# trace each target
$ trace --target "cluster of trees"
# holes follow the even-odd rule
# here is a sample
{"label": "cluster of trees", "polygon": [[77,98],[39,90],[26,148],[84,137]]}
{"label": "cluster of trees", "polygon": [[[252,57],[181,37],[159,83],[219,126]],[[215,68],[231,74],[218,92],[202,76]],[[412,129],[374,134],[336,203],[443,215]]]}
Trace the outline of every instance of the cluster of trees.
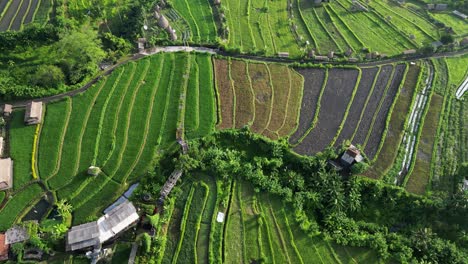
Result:
{"label": "cluster of trees", "polygon": [[468,257],[466,250],[467,239],[465,234],[468,228],[466,221],[468,214],[468,200],[465,194],[460,193],[458,198],[454,197],[448,200],[435,200],[410,194],[401,188],[384,184],[380,182],[359,177],[344,177],[328,167],[327,160],[338,155],[331,151],[312,157],[299,157],[289,150],[286,142],[273,142],[252,134],[246,130],[219,132],[205,138],[190,142],[190,153],[179,157],[169,156],[162,159],[162,163],[170,163],[185,170],[189,176],[199,170],[219,177],[227,181],[239,177],[249,180],[255,187],[256,191],[266,191],[281,196],[295,207],[296,218],[303,230],[313,235],[319,234],[342,245],[360,246],[374,248],[383,259],[390,258],[405,263],[416,261],[426,261],[434,263],[463,263]]}

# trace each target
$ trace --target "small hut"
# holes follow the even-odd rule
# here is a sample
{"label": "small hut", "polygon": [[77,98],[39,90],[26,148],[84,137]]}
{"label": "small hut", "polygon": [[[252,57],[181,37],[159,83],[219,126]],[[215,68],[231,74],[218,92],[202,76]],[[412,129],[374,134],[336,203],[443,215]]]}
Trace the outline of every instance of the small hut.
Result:
{"label": "small hut", "polygon": [[43,107],[42,102],[36,102],[32,101],[27,104],[26,109],[24,120],[24,122],[28,125],[32,125],[41,123],[42,119],[42,113]]}
{"label": "small hut", "polygon": [[363,157],[360,152],[358,148],[353,145],[350,145],[348,149],[345,151],[341,157],[340,162],[343,166],[348,167],[355,163],[359,163],[359,162],[363,161]]}
{"label": "small hut", "polygon": [[4,104],[2,108],[2,112],[3,116],[4,117],[6,118],[10,116],[12,112],[12,105],[8,104]]}
{"label": "small hut", "polygon": [[6,158],[4,159],[0,159],[0,191],[12,188],[13,184],[13,162],[10,158]]}

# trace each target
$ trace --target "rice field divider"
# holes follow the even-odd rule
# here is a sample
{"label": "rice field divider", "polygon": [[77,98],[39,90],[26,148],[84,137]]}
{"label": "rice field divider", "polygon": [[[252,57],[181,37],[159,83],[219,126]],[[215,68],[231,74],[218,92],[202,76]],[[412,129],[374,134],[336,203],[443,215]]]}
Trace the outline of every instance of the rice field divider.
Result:
{"label": "rice field divider", "polygon": [[[338,33],[343,39],[346,44],[351,50],[355,51],[350,42],[345,35],[341,33],[341,32],[337,26],[337,19],[331,15],[327,7],[330,5],[326,5],[322,8],[324,8],[326,14],[329,18],[333,25],[335,27],[338,32]],[[355,34],[351,31],[351,32],[353,35]],[[342,49],[340,50],[344,52],[344,50]]]}
{"label": "rice field divider", "polygon": [[[402,185],[402,186],[406,187],[408,181],[411,176],[414,169],[417,158],[417,151],[419,146],[420,140],[423,130],[426,117],[428,112],[429,112],[430,104],[432,100],[432,96],[434,92],[434,89],[432,89],[432,85],[434,78],[430,79],[430,83],[426,83],[425,85],[429,85],[427,93],[428,93],[423,107],[424,107],[423,113],[420,115],[419,122],[416,127],[416,140],[413,146],[412,155],[409,166],[410,169],[409,169]],[[429,69],[429,75],[431,75],[431,69]],[[431,67],[430,65],[429,68]]]}
{"label": "rice field divider", "polygon": [[196,60],[196,59],[195,55],[194,58],[192,62],[190,63],[195,67],[196,67],[197,78],[195,78],[195,82],[196,90],[195,88],[196,96],[195,94],[196,100],[196,104],[195,109],[196,107],[195,116],[195,126],[193,129],[194,131],[198,131],[200,123],[200,110],[199,112],[200,106],[200,73],[199,66]]}
{"label": "rice field divider", "polygon": [[[73,172],[70,178],[66,183],[61,185],[56,189],[59,189],[67,185],[72,181],[74,176],[78,173],[80,160],[81,152],[81,144],[87,125],[86,125],[89,119],[93,107],[89,107],[85,113],[83,117],[84,122],[79,134],[77,141],[76,139],[77,147],[77,152],[75,162],[73,169]],[[107,78],[105,78],[98,87],[97,91],[89,105],[94,105],[107,80]]]}
{"label": "rice field divider", "polygon": [[[291,73],[297,76],[301,79],[300,92],[300,97],[296,100],[299,100],[299,102],[297,106],[296,124],[292,130],[288,133],[286,137],[288,138],[292,136],[295,132],[299,126],[300,121],[300,117],[301,103],[303,98],[304,90],[304,85],[305,81],[303,76],[294,70],[293,69],[289,69],[290,83],[290,87],[292,90],[292,80]],[[290,98],[289,95],[291,94],[288,94],[288,98]],[[288,102],[289,103],[289,99]],[[289,108],[289,104],[288,105]]]}
{"label": "rice field divider", "polygon": [[233,180],[231,180],[231,182],[229,190],[228,204],[225,213],[225,218],[222,235],[222,263],[225,263],[225,244],[227,240],[227,227],[229,226],[230,218],[229,216],[231,211],[231,207],[233,195],[234,191],[235,193],[237,181]]}
{"label": "rice field divider", "polygon": [[361,47],[361,48],[365,47],[364,42],[352,31],[350,26],[339,16],[333,7],[333,5],[326,5],[326,7],[325,8],[332,12],[334,17],[335,17],[345,26],[346,30],[352,34],[354,38],[358,41]]}
{"label": "rice field divider", "polygon": [[[39,139],[41,133],[42,125],[41,123],[40,123],[36,125],[36,127],[33,142],[31,160],[31,168],[32,176],[34,180],[38,180],[39,178],[37,171],[38,173],[37,159],[38,155]],[[42,120],[44,120],[45,112],[46,111],[43,111],[42,116]]]}
{"label": "rice field divider", "polygon": [[[170,197],[166,199],[166,205],[168,200],[169,202],[169,206],[164,209],[163,214],[161,221],[163,222],[160,226],[160,227],[157,231],[157,239],[158,237],[160,242],[159,245],[159,250],[157,250],[157,254],[155,263],[160,264],[162,263],[164,257],[164,253],[166,248],[167,242],[167,233],[169,225],[169,222],[171,218],[174,211],[175,205],[175,199],[174,197]],[[167,216],[167,222],[163,221]]]}
{"label": "rice field divider", "polygon": [[274,228],[275,228],[279,238],[280,238],[280,242],[288,263],[292,263],[290,258],[289,253],[287,249],[286,242],[283,235],[280,227],[277,220],[273,210],[271,206],[271,203],[269,202],[268,208],[267,210],[269,211],[271,218],[272,216],[273,222]]}
{"label": "rice field divider", "polygon": [[[278,135],[279,138],[279,131],[281,131],[285,124],[288,116],[289,104],[291,94],[292,86],[291,70],[288,66],[287,72],[288,70],[288,82],[289,80],[288,94],[285,107],[285,115],[283,119],[283,121],[281,125],[277,131],[273,131]],[[302,92],[301,94],[301,98],[297,98],[297,100],[302,100]],[[296,120],[298,123],[298,118]],[[289,133],[292,134],[293,132]],[[292,130],[295,131],[295,130],[296,129]],[[302,86],[303,88],[303,85]],[[298,116],[299,118],[299,115]]]}
{"label": "rice field divider", "polygon": [[267,235],[267,239],[271,254],[271,259],[273,264],[277,263],[275,259],[274,252],[275,252],[272,241],[271,235],[271,231],[266,218],[265,216],[265,212],[263,207],[260,202],[259,204],[258,202],[258,206],[261,213],[260,215],[260,219],[262,219],[263,225],[265,228]]}
{"label": "rice field divider", "polygon": [[285,211],[284,212],[284,208],[282,208],[281,211],[282,217],[283,215],[286,226],[287,233],[288,233],[290,237],[290,241],[289,242],[293,248],[296,254],[300,261],[300,264],[304,264],[304,261],[301,254],[296,245],[294,241],[295,241],[294,236],[291,229],[288,218]]}
{"label": "rice field divider", "polygon": [[375,163],[376,162],[385,142],[384,142],[389,129],[389,125],[391,120],[392,114],[394,110],[396,104],[398,100],[401,95],[401,91],[406,79],[408,71],[409,71],[409,67],[408,63],[405,63],[406,65],[405,71],[402,78],[401,82],[398,88],[397,95],[393,100],[386,118],[385,127],[376,153],[371,163]]}
{"label": "rice field divider", "polygon": [[294,6],[296,7],[300,18],[301,23],[303,24],[307,31],[307,32],[312,40],[313,42],[313,44],[318,54],[319,53],[320,55],[320,50],[319,45],[317,41],[314,37],[311,30],[305,21],[304,16],[300,7],[300,0],[295,0]]}
{"label": "rice field divider", "polygon": [[[37,0],[38,3],[37,4],[36,10],[35,8],[32,18],[32,20],[30,21],[34,22],[38,11],[40,9],[42,2],[42,1],[46,1],[48,0]],[[48,22],[48,19],[47,20]]]}
{"label": "rice field divider", "polygon": [[[20,30],[23,29],[25,20],[27,16],[30,11],[32,2],[34,0],[30,0],[26,11],[23,16],[21,22]],[[36,9],[40,7],[38,6],[37,6]],[[31,22],[33,22],[32,20]]]}
{"label": "rice field divider", "polygon": [[126,95],[129,90],[128,87],[129,89],[130,84],[134,78],[134,77],[136,70],[136,65],[135,63],[131,63],[132,68],[130,76],[127,82],[123,88],[124,92],[120,99],[118,103],[117,111],[115,111],[113,121],[114,119],[112,130],[111,139],[112,137],[111,149],[107,155],[102,165],[102,167],[106,167],[105,166],[112,155],[116,145],[116,134],[119,121],[119,118],[120,112],[122,108],[123,101],[126,97]]}
{"label": "rice field divider", "polygon": [[193,183],[191,187],[188,196],[187,200],[185,204],[183,213],[180,226],[180,237],[177,244],[176,250],[173,256],[172,260],[172,264],[176,264],[178,259],[184,237],[187,221],[193,197],[195,190],[196,183]]}
{"label": "rice field divider", "polygon": [[205,182],[201,181],[199,183],[200,187],[204,188],[204,196],[202,208],[201,212],[198,215],[196,220],[195,229],[196,229],[193,248],[194,246],[194,256],[195,264],[198,264],[197,248],[197,244],[199,233],[201,226],[201,224],[203,213],[206,208],[207,201],[209,196],[210,188]]}
{"label": "rice field divider", "polygon": [[379,103],[373,116],[372,121],[367,134],[364,142],[362,146],[363,150],[365,148],[372,133],[375,122],[378,116],[384,101],[387,95],[389,88],[391,85],[393,81],[394,76],[395,78],[396,65],[393,65],[391,75],[388,81],[387,82],[385,89],[382,96],[379,101]]}
{"label": "rice field divider", "polygon": [[240,219],[242,231],[242,246],[243,250],[242,254],[243,260],[244,263],[248,263],[246,248],[245,235],[246,237],[245,222],[245,214],[243,209],[243,205],[241,193],[241,188],[242,184],[239,184],[237,189],[236,192],[237,200],[239,204],[239,209]]}
{"label": "rice field divider", "polygon": [[105,114],[107,109],[107,107],[113,94],[115,90],[115,89],[120,82],[121,77],[125,71],[124,67],[120,72],[111,88],[110,92],[106,98],[102,109],[100,115],[98,127],[98,131],[96,135],[96,142],[94,148],[93,159],[91,164],[96,166],[96,161],[99,149],[100,138],[102,133],[102,128],[104,120],[106,116]]}
{"label": "rice field divider", "polygon": [[212,64],[214,86],[216,102],[216,113],[217,121],[215,125],[216,126],[220,125],[222,122],[222,118],[221,109],[222,109],[220,96],[219,92],[218,81],[217,83],[218,78],[223,78],[218,76],[217,75],[216,70],[216,66],[215,57],[213,56],[211,60]]}
{"label": "rice field divider", "polygon": [[7,4],[6,5],[0,14],[0,21],[2,21],[2,20],[5,16],[5,14],[9,8],[11,4],[12,3],[15,1],[7,1]]}
{"label": "rice field divider", "polygon": [[177,129],[181,129],[182,133],[182,137],[184,137],[185,131],[185,123],[184,125],[186,108],[187,93],[189,76],[190,76],[191,67],[195,59],[195,56],[191,56],[189,53],[187,56],[184,75],[181,77],[184,79],[183,82],[181,92],[179,96],[178,110],[177,125]]}
{"label": "rice field divider", "polygon": [[146,146],[148,136],[150,127],[150,122],[152,117],[156,94],[159,89],[161,77],[164,65],[165,60],[165,56],[162,56],[161,62],[159,63],[158,72],[156,79],[156,81],[152,89],[150,106],[148,112],[146,119],[144,132],[143,135],[143,142],[139,149],[138,153],[135,158],[132,164],[123,178],[121,183],[122,183],[126,182],[128,178],[140,160],[140,158]]}
{"label": "rice field divider", "polygon": [[[208,250],[209,252],[209,263],[220,263],[222,258],[222,245],[218,249],[215,255],[215,249],[213,245],[214,241],[218,241],[220,245],[222,244],[221,240],[223,235],[224,223],[217,223],[217,213],[215,213],[220,211],[221,195],[218,195],[226,190],[223,190],[220,181],[216,181],[216,200],[214,210],[211,221],[210,230]],[[218,229],[219,237],[215,237],[215,234]]]}
{"label": "rice field divider", "polygon": [[[195,31],[196,29],[195,35],[198,40],[198,41],[202,41],[201,40],[200,30],[198,26],[197,21],[193,15],[191,10],[190,7],[190,6],[187,0],[184,0],[185,3],[187,7],[187,9],[191,18],[192,19],[195,26]],[[188,24],[190,24],[189,22]]]}
{"label": "rice field divider", "polygon": [[322,30],[325,31],[325,32],[328,36],[333,42],[338,50],[342,53],[344,52],[336,40],[331,34],[318,15],[315,9],[316,8],[312,8],[313,12],[314,15],[321,26]]}
{"label": "rice field divider", "polygon": [[51,174],[45,177],[44,176],[46,182],[47,181],[58,173],[60,167],[61,161],[62,153],[64,142],[64,140],[68,126],[70,119],[70,118],[72,111],[72,100],[70,97],[66,97],[67,105],[68,107],[65,113],[65,118],[66,120],[64,125],[60,134],[59,145],[58,157],[56,162],[55,167]]}
{"label": "rice field divider", "polygon": [[[276,42],[275,44],[274,32],[271,25],[270,21],[270,17],[268,13],[266,15],[267,23],[269,31],[269,34],[272,42],[273,48],[274,55],[275,53],[276,55],[278,51],[277,49]],[[266,5],[267,5],[268,1],[265,1]],[[267,6],[265,7],[269,8]]]}
{"label": "rice field divider", "polygon": [[363,108],[360,115],[359,120],[356,126],[350,141],[352,142],[358,131],[360,124],[365,113],[368,105],[368,103],[375,89],[375,86],[382,69],[382,65],[378,65],[378,70],[374,78],[371,89],[367,97]]}
{"label": "rice field divider", "polygon": [[[401,15],[393,10],[383,5],[377,1],[376,1],[372,3],[380,6],[384,9],[387,10],[393,14],[400,17],[408,22],[418,29],[425,35],[431,39],[435,41],[436,39],[427,32],[416,23],[412,21],[406,17]],[[376,13],[378,13],[376,9],[374,9]]]}
{"label": "rice field divider", "polygon": [[361,69],[357,67],[356,69],[358,70],[358,74],[352,94],[345,111],[345,113],[337,131],[329,146],[333,146],[338,138],[341,132],[349,114],[349,111],[354,101],[355,96],[358,90],[362,75],[362,71]]}
{"label": "rice field divider", "polygon": [[[253,0],[247,0],[247,22],[251,39],[252,39],[254,49],[258,47],[257,46],[255,38],[253,34],[253,31],[251,26],[250,17],[251,1]],[[239,1],[239,3],[242,3],[244,1]],[[239,21],[241,20],[240,18]]]}
{"label": "rice field divider", "polygon": [[232,63],[230,58],[228,58],[228,74],[230,85],[233,95],[233,107],[232,114],[233,112],[232,123],[232,128],[235,128],[236,118],[236,91],[233,78],[232,79],[231,68],[231,63]]}
{"label": "rice field divider", "polygon": [[271,97],[269,109],[269,113],[268,120],[266,124],[261,133],[263,134],[265,130],[267,130],[271,121],[272,111],[273,113],[273,107],[275,96],[273,80],[271,74],[270,68],[269,68],[267,63],[263,62],[264,65],[267,70],[269,78],[269,84],[271,91]]}
{"label": "rice field divider", "polygon": [[249,121],[249,126],[252,125],[255,119],[256,104],[255,103],[255,93],[253,87],[251,78],[249,70],[249,66],[250,62],[249,61],[245,61],[246,73],[249,84],[250,93],[251,93],[253,111],[252,120]]}
{"label": "rice field divider", "polygon": [[161,145],[163,133],[165,129],[167,117],[168,108],[169,110],[170,99],[173,87],[174,79],[174,75],[176,62],[175,57],[173,53],[170,53],[169,56],[171,57],[171,61],[173,61],[170,75],[169,80],[168,88],[164,104],[164,110],[162,119],[161,124],[161,128],[160,128],[158,136],[157,145]]}
{"label": "rice field divider", "polygon": [[[20,9],[21,11],[21,7],[23,4],[24,0],[19,0],[21,1],[13,17],[10,21],[9,23],[8,30],[11,30],[11,28],[13,24],[13,23],[16,19],[17,15],[18,16]],[[13,2],[12,0],[11,2]]]}
{"label": "rice field divider", "polygon": [[314,115],[313,121],[312,121],[311,125],[304,134],[305,135],[301,136],[297,142],[291,145],[294,147],[298,146],[308,135],[315,127],[318,121],[319,114],[320,112],[321,100],[327,85],[329,72],[328,74],[328,68],[326,68],[325,71],[325,75],[324,80],[322,84],[321,90],[318,98],[317,101],[316,109]]}
{"label": "rice field divider", "polygon": [[131,99],[131,103],[128,107],[128,109],[125,122],[126,122],[124,132],[124,139],[123,139],[121,151],[118,153],[118,157],[113,170],[108,172],[113,177],[115,173],[119,168],[123,158],[123,155],[125,151],[128,140],[129,126],[130,128],[131,119],[131,115],[133,111],[133,109],[138,92],[143,83],[143,80],[146,78],[151,62],[148,60],[143,61],[147,64],[145,67],[143,72],[134,89]]}

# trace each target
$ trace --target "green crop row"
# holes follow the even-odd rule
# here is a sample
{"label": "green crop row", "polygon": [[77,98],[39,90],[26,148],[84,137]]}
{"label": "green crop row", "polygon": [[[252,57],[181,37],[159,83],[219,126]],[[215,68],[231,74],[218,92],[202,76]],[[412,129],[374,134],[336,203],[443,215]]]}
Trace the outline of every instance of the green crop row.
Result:
{"label": "green crop row", "polygon": [[406,66],[405,71],[400,84],[398,88],[398,91],[392,103],[386,118],[385,128],[382,134],[382,136],[380,141],[379,146],[373,160],[372,159],[371,163],[374,163],[377,159],[383,147],[385,139],[389,129],[390,121],[391,123],[392,114],[399,97],[401,96],[400,94],[402,88],[403,88],[409,69],[409,67],[406,63]]}
{"label": "green crop row", "polygon": [[[39,175],[41,175],[43,179],[48,179],[56,174],[59,168],[64,141],[66,131],[69,123],[72,110],[72,100],[68,97],[64,100],[47,106],[47,109],[43,126],[41,130],[41,135],[39,145],[38,161],[39,171]],[[57,145],[57,138],[59,143]]]}
{"label": "green crop row", "polygon": [[194,183],[190,189],[187,200],[185,204],[183,213],[180,226],[180,237],[174,254],[172,257],[172,263],[175,264],[177,263],[177,260],[181,249],[184,236],[186,230],[187,220],[189,216],[189,213],[194,194],[196,185]]}
{"label": "green crop row", "polygon": [[59,189],[71,181],[76,174],[78,168],[81,145],[81,140],[85,130],[87,120],[92,109],[89,105],[93,105],[106,81],[105,79],[84,93],[73,99],[73,110],[69,119],[73,121],[69,123],[64,140],[65,144],[61,155],[62,157],[59,170],[55,176],[48,179],[49,187],[53,190]]}
{"label": "green crop row", "polygon": [[[335,36],[331,34],[329,28],[331,28],[331,26],[334,26],[332,22],[331,25],[325,25],[325,21],[321,21],[326,17],[322,18],[320,17],[318,12],[316,8],[312,8],[314,14],[322,29],[334,43],[338,52],[343,53],[344,51],[342,47]],[[322,10],[327,10],[325,9],[324,9]]]}
{"label": "green crop row", "polygon": [[359,68],[357,68],[358,72],[357,80],[356,80],[351,97],[346,108],[345,113],[337,131],[334,137],[329,145],[332,146],[334,145],[340,134],[346,121],[349,111],[354,100],[354,98],[358,90],[362,75],[362,70]]}
{"label": "green crop row", "polygon": [[38,184],[32,184],[14,195],[13,198],[9,199],[4,207],[0,211],[0,230],[3,231],[11,227],[11,226],[24,211],[26,208],[30,207],[35,200],[39,197],[42,192],[42,190]]}
{"label": "green crop row", "polygon": [[193,57],[191,64],[190,76],[189,76],[186,100],[184,121],[185,127],[185,132],[188,138],[198,130],[200,121],[200,86],[200,71],[198,63],[196,61],[196,57]]}
{"label": "green crop row", "polygon": [[199,99],[199,115],[198,113],[199,121],[199,126],[196,132],[195,136],[203,136],[210,133],[214,130],[216,121],[216,111],[215,94],[213,85],[214,81],[213,72],[213,67],[210,55],[199,55],[196,57],[196,61],[199,66],[199,80],[198,82],[200,86]]}
{"label": "green crop row", "polygon": [[[217,220],[217,213],[213,213],[211,220],[211,224],[209,242],[209,263],[222,263],[222,248],[223,230],[225,223],[219,223],[215,220]],[[221,208],[222,196],[220,195],[223,191],[222,182],[217,180],[216,183],[216,193],[217,193],[215,205],[214,212],[222,211]]]}
{"label": "green crop row", "polygon": [[187,93],[190,74],[191,68],[193,61],[194,57],[193,57],[189,54],[187,59],[188,63],[186,63],[185,72],[182,77],[184,80],[182,84],[182,86],[179,98],[179,104],[178,102],[179,109],[177,119],[177,129],[182,131],[180,136],[183,138],[185,137],[185,125],[184,123],[186,111],[186,107]]}
{"label": "green crop row", "polygon": [[[153,111],[154,99],[158,87],[161,71],[164,66],[161,60],[162,56],[156,56],[150,58],[150,65],[160,65],[161,67],[150,67],[141,85],[137,89],[139,90],[132,111],[133,112],[127,127],[128,132],[126,142],[125,140],[126,145],[122,153],[123,159],[118,163],[119,165],[110,176],[117,181],[122,183],[126,180],[138,161],[145,146],[149,128],[149,124],[151,119],[151,115]],[[128,144],[128,139],[130,139],[130,144]]]}
{"label": "green crop row", "polygon": [[103,127],[103,123],[106,116],[106,111],[111,98],[115,90],[115,89],[119,83],[121,78],[125,71],[125,68],[121,68],[117,77],[115,81],[113,82],[112,87],[108,94],[106,98],[101,112],[100,115],[98,127],[98,132],[97,130],[95,141],[95,145],[93,159],[91,163],[93,165],[95,165],[97,160],[98,150],[99,152],[99,145]]}
{"label": "green crop row", "polygon": [[340,23],[344,26],[343,34],[350,34],[354,40],[358,42],[354,49],[356,51],[358,51],[364,47],[365,47],[364,43],[361,40],[354,32],[344,19],[340,16],[337,13],[333,7],[333,5],[328,5],[325,7],[329,12],[331,17]]}
{"label": "green crop row", "polygon": [[316,110],[315,111],[313,120],[310,127],[307,130],[301,138],[297,139],[299,140],[292,145],[295,146],[296,146],[300,144],[308,135],[315,127],[318,121],[319,113],[320,112],[321,100],[324,92],[327,85],[328,79],[328,69],[325,70],[325,75],[324,79],[319,96],[317,100]]}
{"label": "green crop row", "polygon": [[393,66],[391,74],[389,79],[386,85],[385,89],[374,114],[372,120],[371,124],[362,147],[365,148],[366,148],[367,143],[372,133],[375,122],[378,116],[384,101],[387,95],[389,88],[390,87],[394,77],[396,68],[397,67]]}
{"label": "green crop row", "polygon": [[134,80],[137,67],[136,63],[128,63],[131,69],[129,74],[124,74],[121,78],[123,87],[119,87],[112,97],[112,104],[108,107],[108,111],[107,118],[104,119],[103,128],[104,131],[111,131],[107,136],[102,139],[98,153],[97,164],[102,167],[106,165],[108,161],[111,157],[115,149],[117,143],[116,140],[116,134],[119,122],[120,119],[125,117],[122,113],[121,117],[122,106],[125,99],[131,96],[126,96],[129,90],[130,85]]}
{"label": "green crop row", "polygon": [[13,173],[13,189],[17,190],[24,186],[33,179],[32,174],[31,154],[34,142],[34,137],[36,126],[26,126],[24,123],[24,117],[25,113],[24,109],[19,111],[14,111],[12,115],[13,117],[10,123],[10,155],[12,160],[14,160]]}

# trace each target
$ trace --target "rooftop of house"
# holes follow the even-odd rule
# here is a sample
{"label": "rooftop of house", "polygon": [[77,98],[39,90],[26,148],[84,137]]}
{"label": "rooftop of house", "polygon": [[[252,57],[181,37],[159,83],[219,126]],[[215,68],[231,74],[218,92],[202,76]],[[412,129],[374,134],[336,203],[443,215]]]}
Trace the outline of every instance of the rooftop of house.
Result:
{"label": "rooftop of house", "polygon": [[18,226],[14,226],[6,231],[5,236],[6,234],[6,244],[13,244],[21,242],[28,240],[30,236],[26,228],[24,227]]}
{"label": "rooftop of house", "polygon": [[6,244],[6,238],[5,234],[0,234],[0,261],[4,261],[8,259],[8,254],[9,246],[10,245]]}
{"label": "rooftop of house", "polygon": [[0,159],[0,190],[3,190],[11,188],[13,183],[13,162],[10,158],[6,158],[4,159]]}

